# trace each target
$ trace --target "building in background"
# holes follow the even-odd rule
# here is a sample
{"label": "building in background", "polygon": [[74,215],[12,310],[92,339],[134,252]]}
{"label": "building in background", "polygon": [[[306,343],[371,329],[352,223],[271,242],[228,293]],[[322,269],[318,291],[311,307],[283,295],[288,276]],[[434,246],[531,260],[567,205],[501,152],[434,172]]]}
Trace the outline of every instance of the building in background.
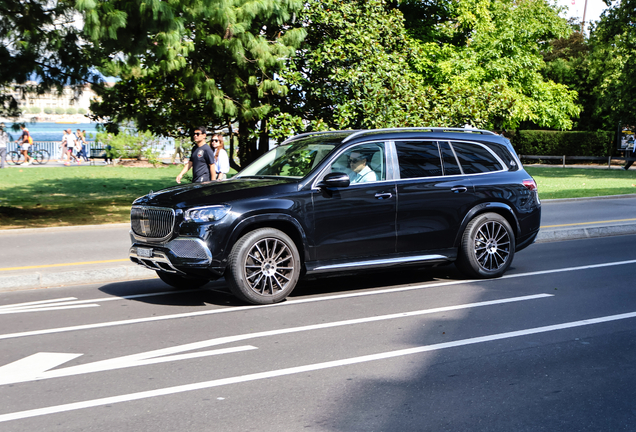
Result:
{"label": "building in background", "polygon": [[[87,118],[85,116],[89,111],[91,100],[97,97],[89,85],[85,85],[80,93],[73,88],[66,86],[60,94],[55,88],[42,94],[32,93],[25,93],[18,87],[2,90],[11,93],[18,103],[19,108],[22,110],[22,119],[40,121],[65,119],[78,120]],[[26,83],[34,86],[37,83]]]}

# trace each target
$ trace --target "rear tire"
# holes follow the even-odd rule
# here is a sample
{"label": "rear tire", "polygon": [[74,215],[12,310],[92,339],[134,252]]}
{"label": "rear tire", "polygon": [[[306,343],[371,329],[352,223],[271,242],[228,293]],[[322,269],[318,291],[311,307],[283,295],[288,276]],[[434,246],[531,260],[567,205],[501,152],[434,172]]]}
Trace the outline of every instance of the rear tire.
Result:
{"label": "rear tire", "polygon": [[513,260],[515,249],[515,238],[514,233],[507,220],[499,214],[493,213],[484,213],[471,220],[466,228],[462,237],[458,259],[456,263],[458,268],[469,277],[478,278],[494,278],[502,276],[508,268]]}
{"label": "rear tire", "polygon": [[25,161],[24,157],[21,152],[17,151],[11,151],[8,156],[9,156],[12,163],[16,165],[20,165],[21,164]]}
{"label": "rear tire", "polygon": [[226,280],[232,293],[240,299],[253,304],[272,304],[284,300],[295,288],[301,272],[301,263],[299,254],[295,244],[291,238],[282,231],[272,228],[261,228],[247,234],[238,240],[232,249],[226,274]]}
{"label": "rear tire", "polygon": [[171,273],[156,271],[157,274],[162,281],[171,286],[178,289],[194,289],[199,288],[207,284],[211,280],[200,278],[190,278]]}

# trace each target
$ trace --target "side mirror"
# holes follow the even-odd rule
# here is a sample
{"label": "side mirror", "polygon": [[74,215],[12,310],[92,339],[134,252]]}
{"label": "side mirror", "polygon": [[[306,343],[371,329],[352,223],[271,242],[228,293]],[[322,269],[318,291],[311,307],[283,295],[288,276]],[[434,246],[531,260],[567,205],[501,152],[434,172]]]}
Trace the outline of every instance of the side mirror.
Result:
{"label": "side mirror", "polygon": [[348,187],[350,184],[350,180],[349,176],[345,173],[334,172],[326,175],[317,185],[318,187],[325,188],[339,188]]}

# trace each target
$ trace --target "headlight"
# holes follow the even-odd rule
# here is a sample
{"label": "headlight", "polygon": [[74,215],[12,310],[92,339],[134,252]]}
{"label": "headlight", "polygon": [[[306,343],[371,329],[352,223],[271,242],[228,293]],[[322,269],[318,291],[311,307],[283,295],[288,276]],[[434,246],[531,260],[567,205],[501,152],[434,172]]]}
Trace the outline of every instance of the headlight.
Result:
{"label": "headlight", "polygon": [[198,207],[186,210],[184,216],[185,221],[190,222],[203,222],[216,221],[221,219],[228,214],[232,206],[226,205],[217,205],[213,206]]}

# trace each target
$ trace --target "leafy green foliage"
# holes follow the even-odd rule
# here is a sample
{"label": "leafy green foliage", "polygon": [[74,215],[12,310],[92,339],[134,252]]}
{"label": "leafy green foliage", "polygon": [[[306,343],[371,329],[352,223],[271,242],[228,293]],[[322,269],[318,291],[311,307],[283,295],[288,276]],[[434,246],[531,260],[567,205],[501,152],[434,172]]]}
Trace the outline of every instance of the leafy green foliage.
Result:
{"label": "leafy green foliage", "polygon": [[305,29],[288,27],[294,12],[302,4],[300,0],[234,0],[219,2],[196,0],[161,2],[149,0],[79,0],[78,5],[84,14],[87,35],[105,60],[99,67],[106,74],[123,78],[111,88],[100,91],[101,101],[91,106],[94,119],[104,121],[110,130],[116,130],[118,123],[132,118],[140,129],[168,135],[189,135],[193,128],[200,125],[210,126],[215,129],[238,123],[239,148],[242,162],[250,161],[268,149],[267,121],[274,107],[288,90],[274,76],[304,37]]}
{"label": "leafy green foliage", "polygon": [[116,159],[121,158],[127,158],[146,159],[151,163],[155,165],[160,164],[159,156],[163,147],[160,138],[147,131],[143,132],[131,133],[127,131],[121,131],[117,134],[111,133],[98,133],[96,139],[102,146],[111,145],[110,151],[112,158]]}
{"label": "leafy green foliage", "polygon": [[71,0],[50,1],[46,0],[0,0],[0,77],[0,87],[4,90],[0,95],[0,115],[14,117],[20,115],[15,98],[7,90],[16,90],[23,94],[30,92],[42,93],[53,88],[60,90],[65,85],[75,86],[78,92],[82,90],[82,85],[89,81],[99,84],[99,78],[91,69],[89,53],[81,43],[81,29],[76,21],[79,16],[75,8],[75,2]]}
{"label": "leafy green foliage", "polygon": [[[427,53],[427,61],[419,65],[428,83],[435,88],[449,88],[446,94],[453,97],[449,102],[461,106],[459,101],[474,94],[493,95],[486,105],[488,109],[463,109],[468,123],[475,126],[503,129],[516,128],[522,121],[531,121],[540,126],[567,130],[572,126],[571,117],[578,115],[579,109],[575,103],[576,94],[565,86],[543,78],[540,72],[544,64],[542,53],[548,41],[554,38],[567,36],[570,31],[565,20],[559,17],[556,9],[543,0],[534,0],[519,2],[508,0],[472,0],[453,3],[449,9],[449,19],[436,25],[439,39],[431,41],[427,39],[421,40],[422,49]],[[450,40],[455,42],[445,43],[440,41]]]}
{"label": "leafy green foliage", "polygon": [[616,146],[614,142],[614,133],[610,131],[584,132],[583,131],[573,132],[530,130],[519,130],[511,137],[511,141],[518,154],[525,155],[560,156],[564,155],[571,156],[608,156],[612,155]]}
{"label": "leafy green foliage", "polygon": [[413,0],[389,2],[382,0],[340,2],[336,0],[309,0],[299,17],[299,22],[308,32],[301,48],[281,76],[290,88],[286,106],[281,106],[281,113],[272,123],[274,135],[283,137],[305,130],[415,126],[462,126],[467,123],[477,127],[493,129],[510,129],[528,120],[544,127],[568,129],[579,110],[575,102],[576,94],[565,86],[543,78],[541,72],[544,62],[542,55],[548,40],[569,34],[567,23],[556,15],[558,11],[542,0],[517,3],[509,0],[453,2],[426,2]]}
{"label": "leafy green foliage", "polygon": [[282,77],[290,86],[289,107],[280,108],[307,122],[308,129],[317,130],[322,123],[336,129],[387,127],[420,124],[427,111],[427,100],[423,98],[424,90],[418,76],[412,72],[408,62],[409,57],[415,54],[411,48],[404,27],[401,13],[396,10],[387,10],[385,2],[380,0],[342,2],[335,0],[319,1],[313,0],[307,2],[299,18],[300,25],[307,29],[307,36]]}
{"label": "leafy green foliage", "polygon": [[616,128],[618,124],[625,125],[636,125],[636,111],[633,107],[633,95],[636,89],[636,2],[632,0],[627,0],[613,3],[603,14],[600,21],[591,33],[590,38],[591,53],[589,60],[589,81],[594,87],[594,110],[593,115],[605,128]]}

